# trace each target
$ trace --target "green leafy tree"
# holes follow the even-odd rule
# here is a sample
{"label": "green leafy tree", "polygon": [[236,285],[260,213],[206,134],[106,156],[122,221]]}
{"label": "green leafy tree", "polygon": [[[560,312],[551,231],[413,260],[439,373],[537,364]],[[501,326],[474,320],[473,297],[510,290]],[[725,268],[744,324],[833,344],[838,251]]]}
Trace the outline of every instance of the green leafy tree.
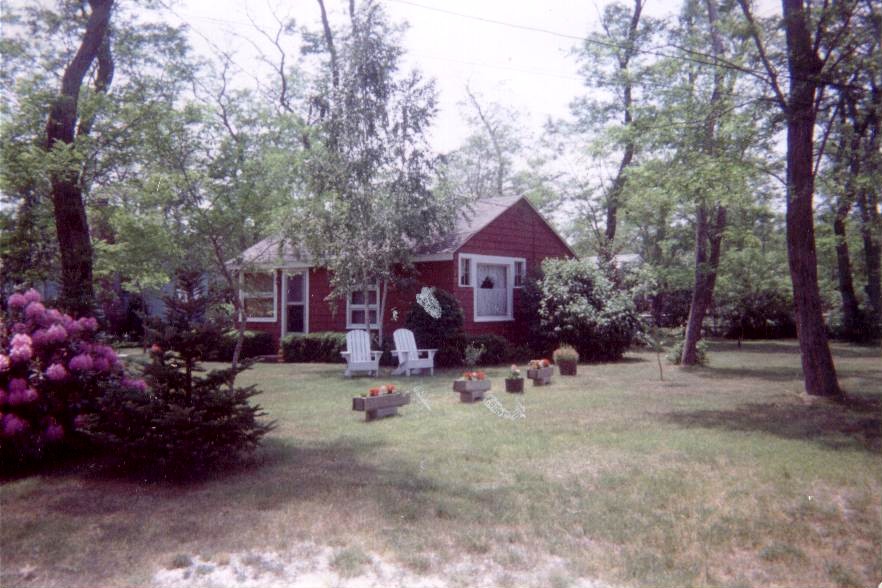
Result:
{"label": "green leafy tree", "polygon": [[428,128],[435,113],[436,96],[433,84],[425,82],[417,71],[402,75],[399,29],[389,23],[380,5],[370,0],[357,7],[351,5],[349,29],[336,38],[325,17],[324,42],[329,58],[328,71],[319,88],[318,99],[325,111],[315,128],[306,164],[307,188],[310,197],[305,201],[306,219],[290,232],[302,234],[315,259],[331,270],[332,298],[339,301],[355,291],[366,291],[376,285],[379,289],[379,311],[377,319],[381,338],[388,290],[402,269],[408,268],[414,250],[452,229],[456,211],[453,195],[431,190],[435,163],[426,141]]}

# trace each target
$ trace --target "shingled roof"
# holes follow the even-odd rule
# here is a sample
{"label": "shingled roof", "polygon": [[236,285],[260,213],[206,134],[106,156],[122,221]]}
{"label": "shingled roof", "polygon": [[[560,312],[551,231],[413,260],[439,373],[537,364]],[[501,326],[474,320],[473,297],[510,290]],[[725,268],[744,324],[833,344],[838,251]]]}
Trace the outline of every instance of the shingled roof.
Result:
{"label": "shingled roof", "polygon": [[[452,255],[473,236],[482,230],[503,213],[524,197],[510,196],[481,199],[467,206],[457,218],[453,231],[428,245],[415,250],[414,261],[422,261],[452,259]],[[232,267],[253,266],[270,268],[281,267],[303,267],[311,265],[310,255],[301,244],[294,244],[278,235],[267,238],[248,248],[237,259],[227,262]]]}

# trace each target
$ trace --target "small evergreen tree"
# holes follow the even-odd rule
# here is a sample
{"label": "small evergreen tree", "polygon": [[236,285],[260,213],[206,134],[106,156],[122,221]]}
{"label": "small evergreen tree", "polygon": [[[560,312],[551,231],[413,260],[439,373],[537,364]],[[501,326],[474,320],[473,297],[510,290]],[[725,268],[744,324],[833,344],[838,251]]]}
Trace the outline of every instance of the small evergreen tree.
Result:
{"label": "small evergreen tree", "polygon": [[152,362],[145,369],[145,378],[150,390],[111,389],[107,391],[93,420],[91,430],[96,437],[118,450],[132,465],[156,467],[160,474],[176,476],[210,468],[257,447],[262,437],[273,428],[273,424],[260,422],[258,418],[264,414],[259,406],[250,404],[248,399],[259,393],[254,386],[235,388],[236,375],[250,366],[246,363],[234,368],[212,370],[204,376],[193,375],[200,370],[198,362],[215,347],[217,338],[222,336],[222,328],[208,316],[213,299],[202,285],[200,274],[191,271],[178,273],[176,293],[165,298],[166,320],[152,322],[151,331],[156,341],[151,350]]}

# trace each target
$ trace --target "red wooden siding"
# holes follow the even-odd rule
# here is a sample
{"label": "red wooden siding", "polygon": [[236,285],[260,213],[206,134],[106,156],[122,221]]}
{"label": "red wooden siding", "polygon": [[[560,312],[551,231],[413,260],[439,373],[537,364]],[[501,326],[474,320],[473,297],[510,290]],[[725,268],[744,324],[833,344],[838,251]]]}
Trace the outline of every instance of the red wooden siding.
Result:
{"label": "red wooden siding", "polygon": [[[534,270],[547,258],[564,258],[572,256],[568,247],[526,201],[521,200],[503,213],[470,239],[460,248],[455,257],[453,267],[456,272],[454,293],[462,305],[465,319],[464,326],[468,334],[498,334],[516,342],[521,342],[524,334],[514,321],[488,322],[474,322],[474,296],[472,287],[460,287],[458,283],[459,254],[471,254],[522,258],[526,260],[526,270],[528,274]],[[520,288],[515,288],[513,304],[516,310],[520,302]]]}

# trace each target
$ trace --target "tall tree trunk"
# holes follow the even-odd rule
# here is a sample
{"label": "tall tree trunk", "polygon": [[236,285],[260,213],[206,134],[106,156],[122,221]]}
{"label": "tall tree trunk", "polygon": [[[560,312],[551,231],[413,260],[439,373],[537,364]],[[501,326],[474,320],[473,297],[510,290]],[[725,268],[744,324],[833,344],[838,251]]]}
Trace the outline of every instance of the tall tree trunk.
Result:
{"label": "tall tree trunk", "polygon": [[858,192],[857,203],[861,216],[861,232],[867,279],[865,290],[872,320],[878,336],[880,329],[880,321],[882,321],[882,243],[879,234],[882,229],[882,221],[879,210],[878,194],[872,187]]}
{"label": "tall tree trunk", "polygon": [[[717,206],[712,230],[709,225],[707,205],[701,202],[697,208],[696,234],[695,273],[694,286],[681,359],[681,364],[685,366],[695,365],[699,359],[697,345],[701,337],[703,320],[712,301],[721,250],[722,238],[726,222],[726,208],[722,205]],[[714,83],[704,130],[703,151],[708,157],[715,157],[717,153],[716,128],[719,120],[723,93],[724,76],[720,67],[716,66],[714,72]],[[708,18],[713,56],[715,60],[720,58],[724,50],[722,40],[717,27],[718,12],[715,0],[706,0]],[[708,242],[711,248],[710,257],[707,253]]]}
{"label": "tall tree trunk", "polygon": [[848,244],[846,234],[846,220],[851,207],[851,195],[847,193],[840,198],[836,211],[833,226],[836,242],[837,270],[838,284],[842,305],[843,325],[848,333],[855,333],[860,328],[861,314],[857,297],[854,290],[852,269]]}
{"label": "tall tree trunk", "polygon": [[[61,261],[62,277],[61,306],[74,314],[86,314],[91,311],[94,300],[94,291],[92,279],[92,248],[79,174],[73,168],[52,174],[50,180],[55,222]],[[65,70],[60,93],[52,102],[46,127],[46,148],[50,150],[74,143],[78,112],[78,100],[81,86],[87,73],[98,54],[107,35],[114,0],[90,0],[91,11],[79,49]]]}
{"label": "tall tree trunk", "polygon": [[789,94],[786,105],[787,125],[787,195],[786,228],[788,258],[795,302],[797,328],[806,393],[815,396],[837,396],[841,394],[827,336],[818,284],[812,200],[814,185],[813,154],[813,135],[816,118],[815,96],[822,64],[812,44],[807,15],[804,10],[803,0],[782,0],[788,53],[789,77]]}
{"label": "tall tree trunk", "polygon": [[632,109],[633,111],[632,83],[629,71],[630,61],[637,52],[637,38],[638,28],[643,6],[643,0],[635,0],[634,7],[629,25],[627,43],[623,53],[619,58],[618,69],[624,80],[623,93],[623,127],[626,134],[625,149],[615,178],[606,198],[606,213],[605,242],[599,249],[600,256],[615,267],[612,261],[614,256],[613,245],[617,230],[617,216],[625,186],[627,169],[632,163],[636,150],[636,144],[630,133],[633,122]]}

